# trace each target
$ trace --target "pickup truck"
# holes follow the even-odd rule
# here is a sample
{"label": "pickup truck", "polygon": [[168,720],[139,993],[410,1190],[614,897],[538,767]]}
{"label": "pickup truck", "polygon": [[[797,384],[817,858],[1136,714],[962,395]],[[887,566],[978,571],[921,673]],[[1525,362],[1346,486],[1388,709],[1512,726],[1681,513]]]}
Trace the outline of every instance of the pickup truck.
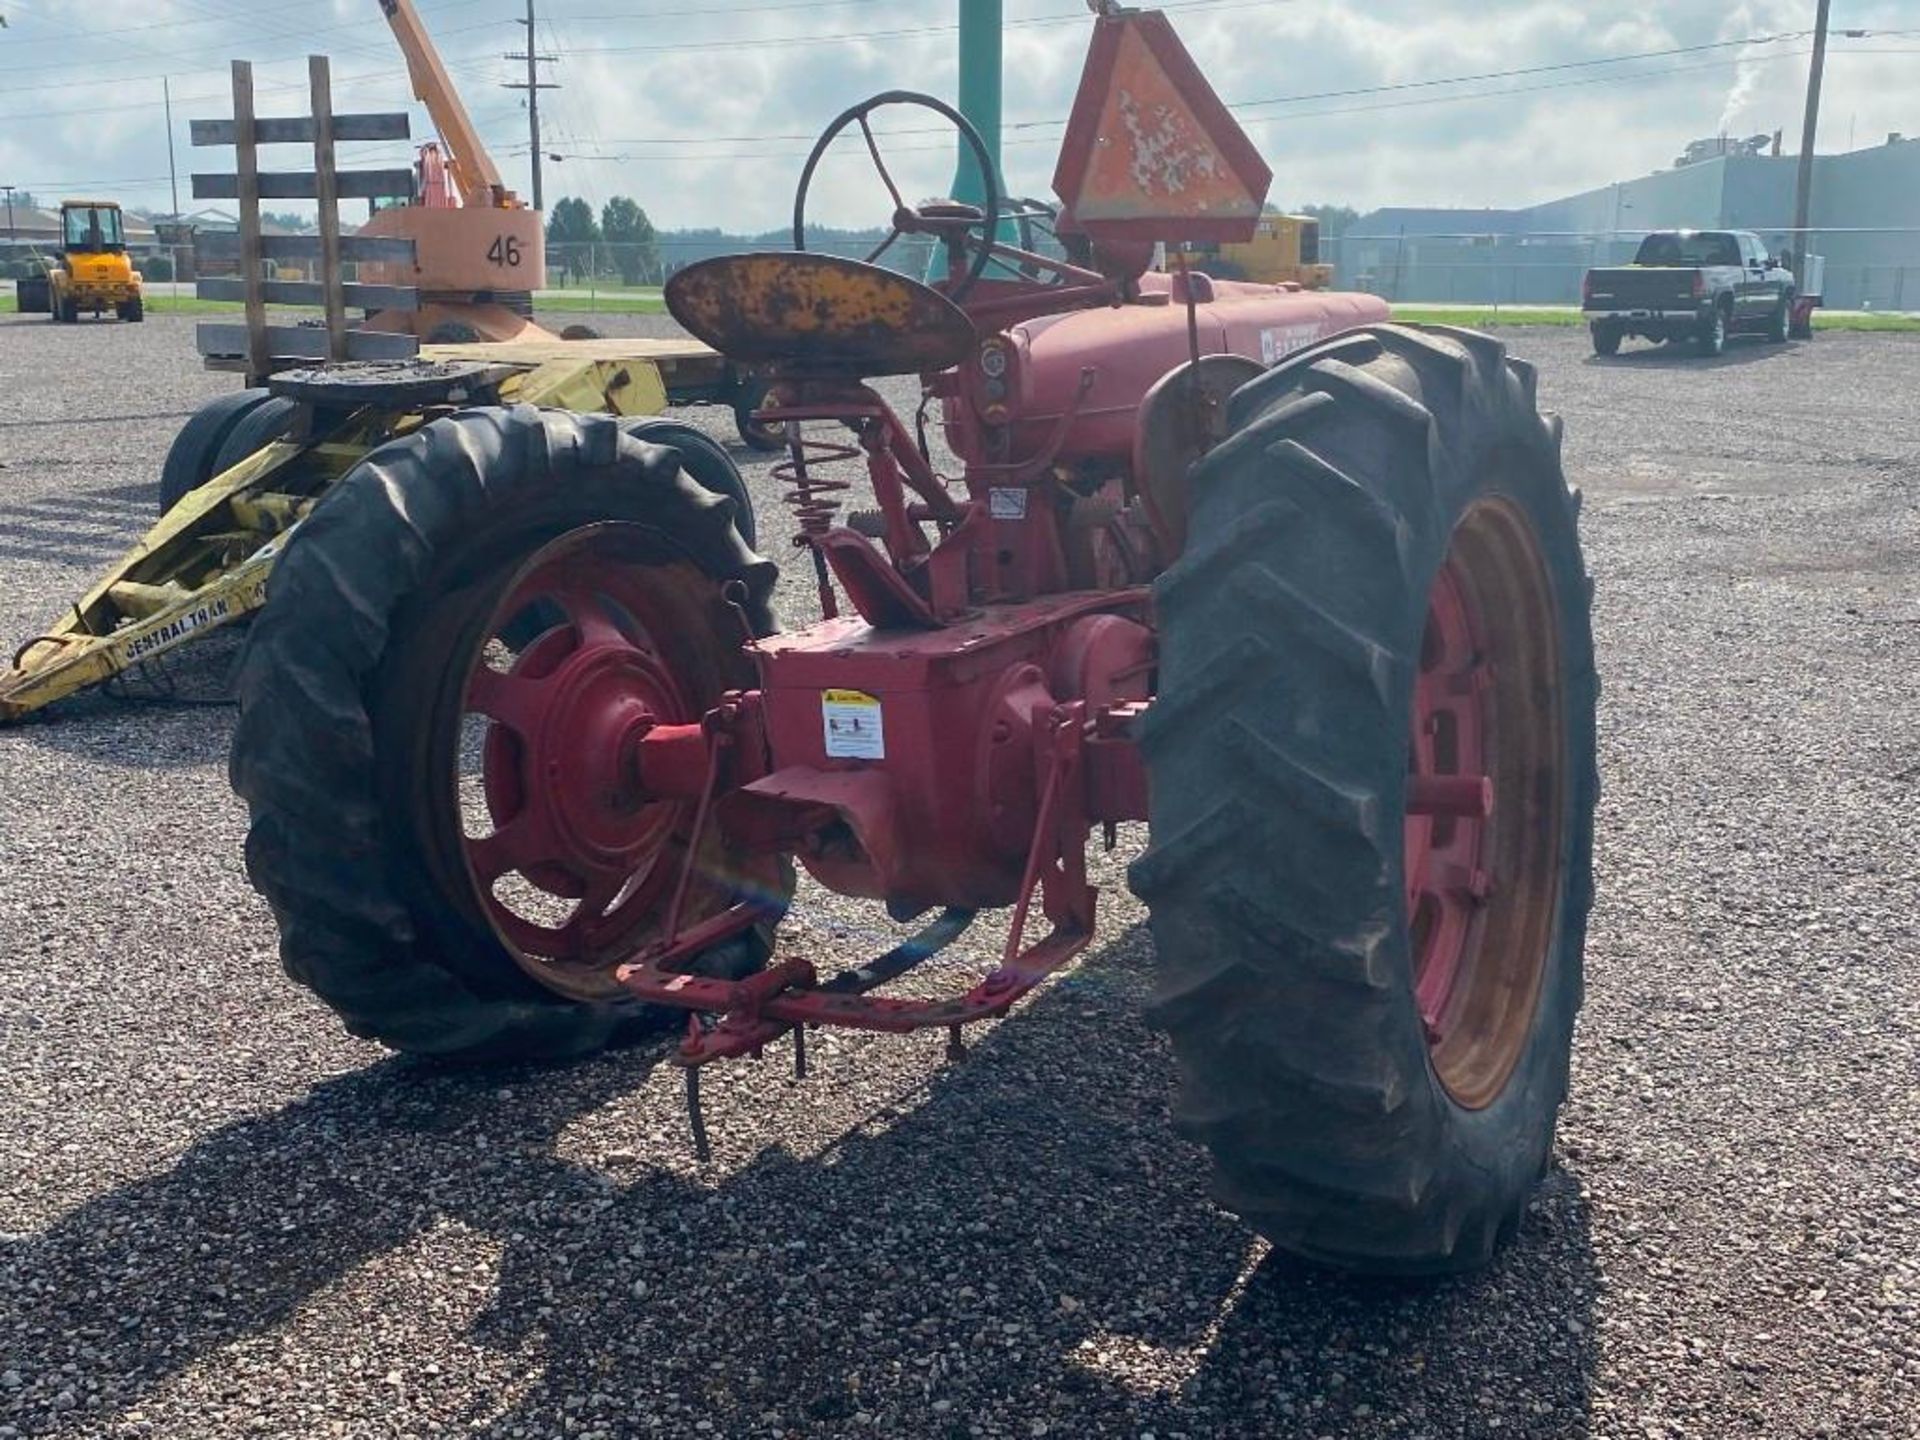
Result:
{"label": "pickup truck", "polygon": [[1613,356],[1627,334],[1659,341],[1693,340],[1702,355],[1719,355],[1730,333],[1758,333],[1775,342],[1785,342],[1795,317],[1795,277],[1772,258],[1752,232],[1675,230],[1652,232],[1643,239],[1632,266],[1589,269],[1583,280],[1583,304],[1596,354]]}

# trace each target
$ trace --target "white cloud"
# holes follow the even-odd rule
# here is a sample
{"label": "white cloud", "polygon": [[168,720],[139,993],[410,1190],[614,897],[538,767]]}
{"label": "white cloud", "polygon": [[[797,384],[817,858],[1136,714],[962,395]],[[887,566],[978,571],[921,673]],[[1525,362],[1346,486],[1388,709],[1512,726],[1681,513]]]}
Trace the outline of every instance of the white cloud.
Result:
{"label": "white cloud", "polygon": [[[772,228],[786,224],[807,139],[845,105],[885,87],[953,95],[955,37],[950,28],[823,44],[825,35],[951,26],[953,0],[857,0],[767,9],[776,0],[543,0],[542,46],[564,57],[546,72],[566,88],[544,94],[544,150],[569,157],[547,169],[547,196],[634,194],[662,227]],[[1807,65],[1804,40],[1455,85],[1255,106],[1239,112],[1275,170],[1274,199],[1286,203],[1516,205],[1603,184],[1664,166],[1687,141],[1727,128],[1740,135],[1782,129],[1795,146]],[[298,110],[308,50],[333,54],[339,107],[394,108],[409,99],[397,54],[370,0],[0,0],[11,24],[0,32],[0,179],[45,190],[108,189],[138,203],[165,205],[167,164],[157,76],[172,74],[183,205],[187,172],[219,167],[184,144],[187,118],[225,113],[226,59],[254,57],[265,114]],[[1601,7],[1541,0],[1214,1],[1171,13],[1216,90],[1235,104],[1573,62],[1806,28],[1809,8],[1797,0],[1741,0],[1731,5],[1628,3]],[[1069,104],[1087,39],[1081,0],[1006,0],[1009,20],[1062,19],[1007,29],[1004,164],[1011,193],[1048,195],[1059,129]],[[525,115],[504,54],[521,45],[518,0],[422,0],[422,8],[511,184],[527,189]],[[1918,36],[1833,42],[1822,130],[1824,148],[1920,128],[1920,55],[1858,51],[1920,50]],[[856,143],[822,171],[814,213],[832,224],[880,221],[888,206]],[[946,190],[954,162],[943,134],[896,134],[886,150],[910,199]],[[1867,29],[1920,27],[1911,0],[1851,0],[1840,23]],[[391,165],[405,150],[387,146],[352,158]],[[416,136],[430,133],[416,106]]]}

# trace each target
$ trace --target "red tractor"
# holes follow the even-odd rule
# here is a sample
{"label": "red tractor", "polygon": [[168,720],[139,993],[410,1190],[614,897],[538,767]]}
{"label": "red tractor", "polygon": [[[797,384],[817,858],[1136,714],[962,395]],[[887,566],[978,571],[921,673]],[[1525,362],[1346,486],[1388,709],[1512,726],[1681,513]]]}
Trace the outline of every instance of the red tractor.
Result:
{"label": "red tractor", "polygon": [[[485,376],[466,375],[434,419],[368,454],[293,533],[245,655],[232,777],[253,811],[248,867],[279,918],[285,964],[362,1034],[407,1051],[463,1058],[576,1056],[663,1010],[683,1018],[690,1094],[701,1065],[791,1041],[799,1069],[809,1027],[949,1031],[997,1017],[1086,948],[1097,928],[1086,846],[1144,820],[1151,839],[1129,878],[1150,909],[1159,976],[1153,1011],[1178,1060],[1178,1127],[1211,1152],[1217,1198],[1283,1248],[1354,1269],[1422,1274],[1478,1265],[1513,1226],[1546,1163],[1566,1085],[1590,893],[1595,691],[1586,580],[1554,425],[1537,412],[1533,372],[1485,335],[1387,325],[1376,300],[1148,272],[1154,240],[1230,239],[1252,228],[1270,177],[1157,13],[1102,14],[1056,178],[1065,261],[999,242],[1007,219],[979,136],[940,101],[894,91],[842,115],[814,152],[857,125],[894,198],[893,233],[937,236],[949,270],[930,286],[870,264],[800,252],[722,257],[680,273],[668,301],[686,328],[771,384],[762,419],[786,430],[785,479],[825,618],[776,634],[769,603],[776,568],[742,541],[739,509],[614,418],[485,405]],[[955,124],[990,180],[984,205],[906,205],[885,169],[868,115],[890,103],[930,107]],[[771,958],[797,870],[920,931],[877,957]],[[886,992],[990,909],[1012,910],[1000,962],[962,993],[926,1000]],[[868,381],[915,374],[964,473],[940,475],[931,448]],[[839,513],[861,465],[877,508]],[[810,160],[795,212],[802,246]]]}

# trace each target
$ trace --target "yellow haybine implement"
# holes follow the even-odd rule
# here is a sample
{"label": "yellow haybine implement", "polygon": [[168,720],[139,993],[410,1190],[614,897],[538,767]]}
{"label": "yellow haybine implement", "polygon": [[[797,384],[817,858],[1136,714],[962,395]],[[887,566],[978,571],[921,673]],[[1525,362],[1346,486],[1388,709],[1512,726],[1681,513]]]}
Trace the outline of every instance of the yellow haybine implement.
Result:
{"label": "yellow haybine implement", "polygon": [[652,350],[674,351],[675,342],[603,340],[513,346],[427,347],[417,360],[285,372],[269,379],[267,390],[291,405],[283,436],[243,457],[186,494],[56,625],[20,644],[0,681],[0,723],[17,720],[56,701],[115,679],[260,608],[281,544],[339,478],[375,448],[404,438],[449,410],[476,404],[522,404],[627,417],[634,434],[677,450],[688,473],[708,488],[735,500],[738,524],[750,537],[753,521],[738,471],[722,446],[690,426],[658,416],[668,400]]}

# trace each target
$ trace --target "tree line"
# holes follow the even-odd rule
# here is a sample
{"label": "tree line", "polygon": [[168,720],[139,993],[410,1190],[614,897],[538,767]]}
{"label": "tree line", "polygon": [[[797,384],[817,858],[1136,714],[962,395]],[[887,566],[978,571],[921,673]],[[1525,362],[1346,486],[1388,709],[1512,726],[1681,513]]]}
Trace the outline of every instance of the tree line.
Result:
{"label": "tree line", "polygon": [[584,274],[590,264],[600,263],[585,247],[604,243],[610,250],[603,263],[608,271],[618,273],[626,284],[637,284],[659,277],[661,265],[657,234],[645,211],[630,197],[616,196],[607,201],[597,217],[588,202],[578,197],[562,197],[549,212],[547,230],[549,267],[563,273]]}

